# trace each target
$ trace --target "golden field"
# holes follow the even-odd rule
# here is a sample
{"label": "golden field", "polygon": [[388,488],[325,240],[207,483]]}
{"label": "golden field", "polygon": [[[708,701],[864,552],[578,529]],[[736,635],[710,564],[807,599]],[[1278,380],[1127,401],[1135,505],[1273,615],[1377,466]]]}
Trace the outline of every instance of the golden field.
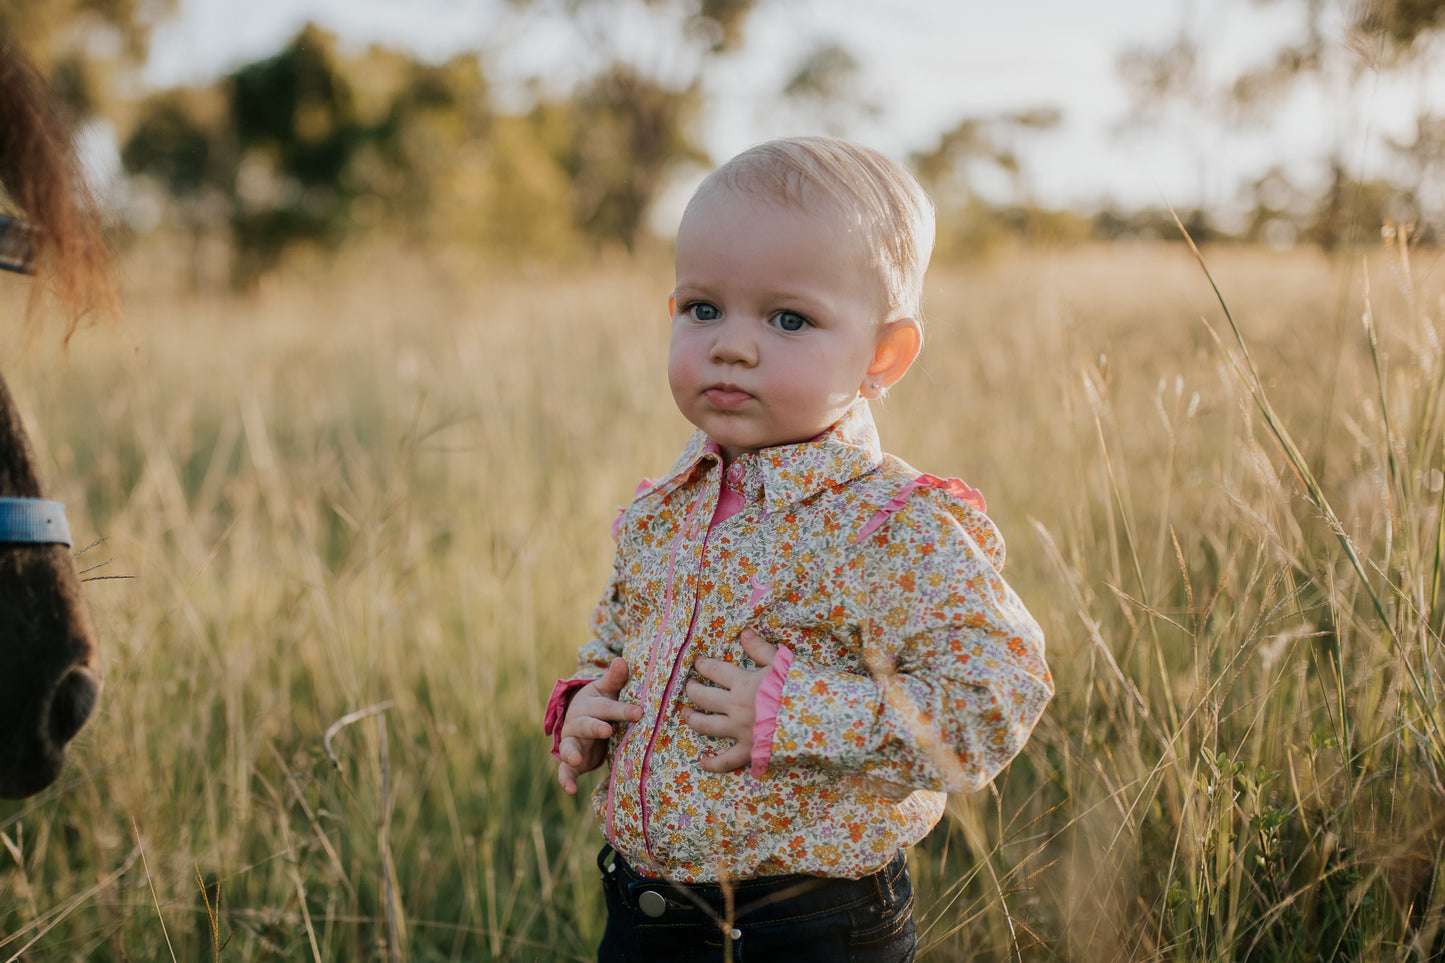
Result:
{"label": "golden field", "polygon": [[[558,790],[539,719],[552,680],[568,673],[610,561],[609,521],[642,476],[665,470],[688,433],[665,385],[667,260],[614,258],[576,269],[493,270],[466,257],[373,250],[282,272],[246,298],[187,294],[143,254],[129,260],[124,320],[78,332],[63,352],[56,331],[5,330],[0,360],[28,419],[53,497],[67,502],[87,575],[107,682],[99,712],[76,744],[61,784],[31,802],[0,804],[0,960],[586,960],[602,931],[590,807]],[[1424,960],[1445,951],[1445,712],[1440,711],[1445,413],[1445,258],[1386,245],[1350,256],[1218,247],[1202,255],[1249,350],[1247,359],[1201,267],[1183,244],[1020,249],[930,273],[924,356],[877,411],[885,447],[932,474],[960,476],[982,490],[1010,546],[1006,575],[1044,627],[1058,694],[1024,754],[988,791],[953,800],[947,820],[912,854],[923,960]]]}

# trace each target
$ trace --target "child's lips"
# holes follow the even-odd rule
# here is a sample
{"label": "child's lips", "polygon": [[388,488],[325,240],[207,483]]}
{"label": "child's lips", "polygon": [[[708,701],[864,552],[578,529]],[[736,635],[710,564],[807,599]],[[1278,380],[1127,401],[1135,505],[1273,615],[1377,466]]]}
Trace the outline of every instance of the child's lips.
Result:
{"label": "child's lips", "polygon": [[735,410],[752,401],[754,397],[750,393],[729,385],[716,385],[707,389],[703,393],[709,404],[718,410]]}

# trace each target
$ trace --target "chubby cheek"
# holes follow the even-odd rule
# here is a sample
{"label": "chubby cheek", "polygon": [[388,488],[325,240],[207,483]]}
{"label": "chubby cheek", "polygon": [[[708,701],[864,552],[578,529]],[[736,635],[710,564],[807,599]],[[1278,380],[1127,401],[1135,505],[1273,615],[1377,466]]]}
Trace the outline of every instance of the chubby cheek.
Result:
{"label": "chubby cheek", "polygon": [[669,349],[667,370],[669,384],[676,402],[686,413],[688,400],[696,394],[699,376],[698,372],[699,368],[695,351],[689,349],[685,338],[680,338],[675,331]]}
{"label": "chubby cheek", "polygon": [[790,412],[794,433],[801,437],[814,435],[833,424],[858,397],[857,382],[852,382],[852,369],[828,366],[831,359],[800,359],[775,371],[773,399],[779,410]]}
{"label": "chubby cheek", "polygon": [[827,366],[829,359],[812,357],[800,353],[778,361],[772,373],[772,382],[776,399],[791,409],[804,410],[816,408],[832,394],[828,383]]}

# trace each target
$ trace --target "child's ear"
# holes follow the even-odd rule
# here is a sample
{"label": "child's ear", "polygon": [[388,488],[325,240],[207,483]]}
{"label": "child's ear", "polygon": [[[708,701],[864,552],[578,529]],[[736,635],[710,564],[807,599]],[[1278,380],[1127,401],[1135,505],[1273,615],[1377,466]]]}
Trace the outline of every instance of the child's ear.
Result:
{"label": "child's ear", "polygon": [[670,296],[668,300],[668,315],[669,319],[675,317],[676,297]]}
{"label": "child's ear", "polygon": [[867,369],[864,381],[860,388],[860,393],[869,398],[877,397],[902,378],[920,352],[923,341],[921,325],[914,318],[901,318],[890,322],[884,326],[872,363]]}

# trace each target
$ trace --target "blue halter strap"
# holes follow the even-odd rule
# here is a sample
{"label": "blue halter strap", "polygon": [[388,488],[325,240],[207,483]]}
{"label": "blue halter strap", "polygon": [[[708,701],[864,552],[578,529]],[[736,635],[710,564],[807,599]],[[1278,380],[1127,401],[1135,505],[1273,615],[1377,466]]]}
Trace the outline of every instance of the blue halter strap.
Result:
{"label": "blue halter strap", "polygon": [[58,502],[34,498],[0,497],[0,543],[57,544],[72,546],[71,536],[63,504]]}

